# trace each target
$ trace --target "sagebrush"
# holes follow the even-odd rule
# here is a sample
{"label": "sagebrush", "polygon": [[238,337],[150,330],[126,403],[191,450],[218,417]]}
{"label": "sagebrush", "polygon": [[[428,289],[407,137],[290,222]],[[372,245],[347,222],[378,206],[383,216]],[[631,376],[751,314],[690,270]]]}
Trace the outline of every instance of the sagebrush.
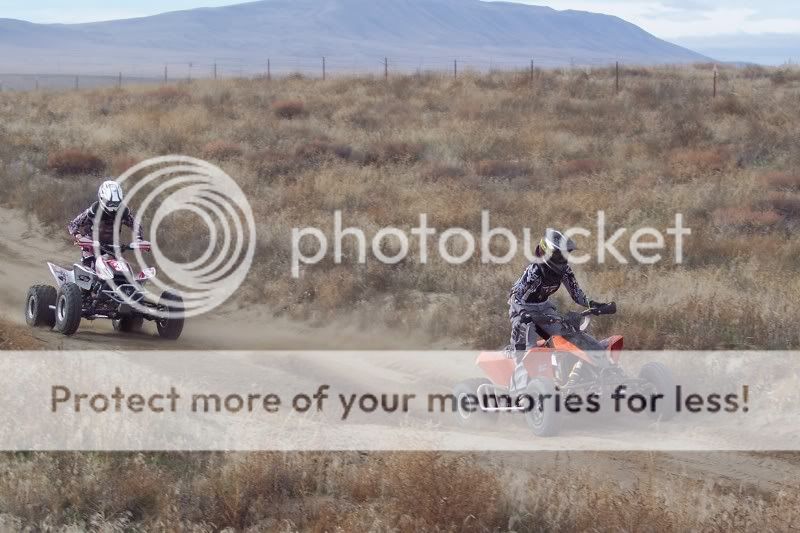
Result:
{"label": "sagebrush", "polygon": [[[461,345],[495,348],[505,344],[508,333],[506,302],[508,288],[526,265],[522,255],[509,265],[483,265],[477,258],[457,267],[433,258],[422,266],[416,249],[399,265],[357,264],[352,241],[345,241],[343,265],[330,260],[304,269],[300,280],[290,277],[291,228],[311,226],[332,230],[334,208],[343,210],[344,225],[362,227],[368,234],[388,225],[410,230],[426,212],[432,228],[462,227],[479,234],[481,209],[490,210],[493,225],[509,227],[519,236],[527,226],[535,235],[548,227],[593,226],[597,210],[604,210],[611,228],[669,227],[679,211],[692,229],[682,266],[667,259],[654,266],[631,264],[584,265],[576,268],[587,292],[596,300],[617,300],[621,313],[596,327],[626,335],[626,345],[635,348],[784,348],[797,346],[800,336],[791,313],[800,290],[800,238],[800,189],[796,170],[800,164],[800,84],[793,69],[721,69],[718,98],[711,98],[711,66],[702,66],[624,70],[618,95],[610,69],[521,73],[464,74],[456,80],[436,75],[368,78],[203,81],[170,86],[64,92],[2,93],[1,98],[0,154],[4,204],[28,210],[58,229],[93,198],[98,181],[97,168],[120,173],[127,165],[159,154],[178,153],[208,158],[235,177],[251,199],[257,218],[259,237],[255,268],[239,299],[244,303],[266,303],[275,311],[301,320],[324,321],[345,317],[369,327],[379,322],[411,332],[409,343],[418,346],[440,337]],[[177,217],[162,235],[176,257],[191,256],[200,246],[196,220]]]}

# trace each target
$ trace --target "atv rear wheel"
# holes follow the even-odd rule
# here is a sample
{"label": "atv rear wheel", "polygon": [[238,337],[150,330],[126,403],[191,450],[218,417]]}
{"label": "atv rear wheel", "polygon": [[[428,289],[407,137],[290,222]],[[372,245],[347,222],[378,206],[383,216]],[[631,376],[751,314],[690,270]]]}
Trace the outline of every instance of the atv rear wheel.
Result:
{"label": "atv rear wheel", "polygon": [[453,393],[456,403],[456,412],[455,410],[456,421],[460,427],[474,429],[489,427],[497,422],[498,412],[484,411],[480,408],[477,391],[480,386],[486,384],[491,384],[490,380],[483,378],[474,378],[457,384],[453,389]]}
{"label": "atv rear wheel", "polygon": [[55,308],[57,297],[57,292],[54,287],[47,285],[36,285],[29,289],[26,301],[26,323],[32,327],[46,326],[52,329],[55,324]]}
{"label": "atv rear wheel", "polygon": [[142,315],[135,315],[131,316],[127,316],[117,319],[112,320],[112,324],[115,331],[123,333],[133,333],[141,331],[143,327],[144,319]]}
{"label": "atv rear wheel", "polygon": [[156,322],[159,335],[163,340],[177,340],[181,335],[184,325],[184,318],[183,299],[178,295],[165,291],[162,295],[159,304],[169,315],[167,318],[159,318]]}
{"label": "atv rear wheel", "polygon": [[67,336],[73,335],[77,330],[80,324],[82,316],[82,292],[79,286],[74,283],[65,283],[60,288],[58,292],[55,307],[55,322],[54,329],[59,332]]}
{"label": "atv rear wheel", "polygon": [[555,436],[560,430],[561,419],[555,408],[554,400],[556,391],[554,381],[549,378],[539,377],[531,380],[526,389],[525,393],[533,403],[532,408],[525,413],[526,422],[535,435],[540,437]]}
{"label": "atv rear wheel", "polygon": [[663,398],[659,398],[656,402],[656,411],[648,410],[648,416],[665,421],[672,419],[675,415],[675,382],[672,374],[668,367],[658,362],[651,362],[645,364],[641,369],[638,376],[652,385],[655,393],[663,395]]}

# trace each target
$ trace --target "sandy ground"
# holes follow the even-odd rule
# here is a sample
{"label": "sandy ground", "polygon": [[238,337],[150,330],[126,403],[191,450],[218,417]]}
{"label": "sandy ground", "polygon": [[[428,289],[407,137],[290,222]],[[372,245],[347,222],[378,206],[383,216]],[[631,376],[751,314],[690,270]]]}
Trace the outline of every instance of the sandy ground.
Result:
{"label": "sandy ground", "polygon": [[[279,319],[265,306],[245,311],[229,308],[189,321],[181,340],[166,347],[155,335],[151,325],[143,334],[123,336],[115,333],[108,321],[84,322],[75,337],[67,338],[46,330],[37,330],[32,333],[50,349],[69,350],[197,349],[210,350],[252,349],[271,350],[296,349],[396,349],[421,348],[423,340],[412,346],[407,335],[389,331],[364,331],[346,324],[336,324],[320,327]],[[520,453],[486,454],[485,460],[519,468],[529,464],[556,464],[567,469],[592,469],[624,483],[630,483],[647,476],[680,477],[699,482],[766,492],[797,489],[797,480],[800,476],[800,453],[686,452],[675,453],[653,452],[534,452]],[[50,282],[45,260],[68,265],[77,258],[77,251],[64,239],[50,236],[30,225],[28,219],[16,212],[0,209],[0,315],[19,323],[24,323],[23,308],[26,290],[32,284]],[[355,354],[349,359],[350,368],[341,368],[343,373],[387,372],[386,368],[376,369]],[[528,438],[523,428],[510,429],[511,438]],[[447,361],[427,362],[441,371]],[[297,372],[306,372],[300,364]]]}

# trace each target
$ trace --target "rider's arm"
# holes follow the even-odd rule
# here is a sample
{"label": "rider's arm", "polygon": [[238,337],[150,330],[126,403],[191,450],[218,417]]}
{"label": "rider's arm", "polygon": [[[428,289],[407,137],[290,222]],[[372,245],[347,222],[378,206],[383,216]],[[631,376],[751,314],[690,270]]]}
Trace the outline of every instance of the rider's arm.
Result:
{"label": "rider's arm", "polygon": [[567,266],[563,275],[562,282],[566,288],[575,303],[584,307],[590,307],[590,302],[580,286],[571,268]]}
{"label": "rider's arm", "polygon": [[140,240],[144,240],[144,230],[137,219],[132,211],[128,208],[122,218],[122,223],[131,228],[134,235]]}
{"label": "rider's arm", "polygon": [[511,289],[510,297],[516,301],[522,303],[526,302],[529,295],[537,290],[542,285],[542,280],[539,271],[536,267],[536,263],[531,263],[526,269]]}
{"label": "rider's arm", "polygon": [[67,228],[71,236],[82,235],[85,228],[89,220],[91,208],[88,208],[80,214],[74,219],[69,223]]}

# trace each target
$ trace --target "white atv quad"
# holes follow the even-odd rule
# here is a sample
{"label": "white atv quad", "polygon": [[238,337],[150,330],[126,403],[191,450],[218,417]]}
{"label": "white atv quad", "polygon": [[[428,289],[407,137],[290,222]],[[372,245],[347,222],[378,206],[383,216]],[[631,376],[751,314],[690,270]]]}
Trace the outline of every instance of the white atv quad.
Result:
{"label": "white atv quad", "polygon": [[158,333],[162,339],[175,340],[180,337],[184,324],[182,301],[180,295],[164,292],[157,303],[146,300],[143,287],[156,273],[155,268],[147,268],[134,277],[129,263],[121,259],[121,253],[133,250],[150,251],[151,243],[142,241],[120,246],[99,244],[89,239],[80,239],[74,244],[91,253],[97,248],[100,252],[95,261],[94,270],[76,262],[70,270],[49,262],[48,266],[57,283],[57,288],[47,285],[35,285],[29,289],[26,304],[26,323],[33,327],[43,326],[51,328],[67,336],[73,335],[78,330],[81,320],[110,319],[116,332],[134,332],[140,330],[145,320],[156,322]]}

